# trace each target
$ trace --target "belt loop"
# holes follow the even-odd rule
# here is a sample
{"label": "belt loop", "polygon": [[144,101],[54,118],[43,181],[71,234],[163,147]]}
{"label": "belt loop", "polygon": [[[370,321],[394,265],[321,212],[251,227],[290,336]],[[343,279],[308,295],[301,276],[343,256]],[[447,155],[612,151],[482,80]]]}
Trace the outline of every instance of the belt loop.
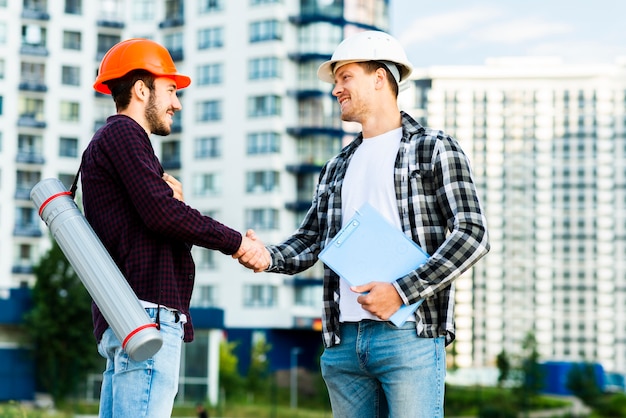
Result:
{"label": "belt loop", "polygon": [[175,319],[175,323],[178,323],[180,320],[180,315],[178,311],[174,311],[173,314],[174,312]]}

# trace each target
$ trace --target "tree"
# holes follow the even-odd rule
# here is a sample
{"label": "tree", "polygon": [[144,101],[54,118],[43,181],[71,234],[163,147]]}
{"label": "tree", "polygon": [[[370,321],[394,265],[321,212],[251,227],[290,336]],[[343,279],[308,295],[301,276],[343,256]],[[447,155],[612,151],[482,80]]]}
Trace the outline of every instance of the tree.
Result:
{"label": "tree", "polygon": [[25,314],[25,327],[31,343],[36,367],[36,378],[38,388],[51,394],[56,404],[62,402],[77,389],[78,385],[84,381],[87,374],[95,369],[99,358],[95,346],[91,316],[91,298],[57,243],[53,241],[51,248],[34,268],[36,279],[32,292],[33,305],[31,310]]}
{"label": "tree", "polygon": [[544,375],[539,362],[539,355],[536,338],[533,332],[528,332],[522,344],[523,353],[521,359],[521,385],[515,389],[518,396],[518,401],[523,411],[528,411],[533,399],[535,399],[544,385]]}
{"label": "tree", "polygon": [[238,357],[233,353],[238,344],[235,342],[222,341],[220,344],[219,359],[219,374],[220,386],[224,391],[227,396],[234,397],[242,393],[242,378],[238,371]]}
{"label": "tree", "polygon": [[498,379],[498,386],[501,388],[509,377],[511,370],[511,363],[507,353],[504,349],[497,355],[496,361],[499,372]]}
{"label": "tree", "polygon": [[268,386],[269,370],[269,362],[266,354],[271,350],[271,346],[265,340],[261,339],[256,342],[252,348],[250,368],[249,366],[246,382],[246,387],[250,393],[257,394],[263,391]]}
{"label": "tree", "polygon": [[602,396],[602,392],[596,377],[596,370],[594,365],[589,363],[583,363],[579,364],[573,364],[567,375],[566,387],[577,397],[583,401],[588,406],[593,408],[597,406],[598,402]]}

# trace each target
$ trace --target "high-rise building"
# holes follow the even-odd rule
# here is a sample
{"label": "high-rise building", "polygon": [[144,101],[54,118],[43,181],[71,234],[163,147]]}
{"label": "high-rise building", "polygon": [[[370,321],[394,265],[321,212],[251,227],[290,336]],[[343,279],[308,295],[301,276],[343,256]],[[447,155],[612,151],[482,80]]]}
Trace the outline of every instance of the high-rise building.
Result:
{"label": "high-rise building", "polygon": [[[101,58],[112,45],[126,38],[139,37],[151,38],[167,47],[180,72],[192,76],[192,86],[179,92],[183,110],[176,115],[171,136],[153,138],[153,145],[166,171],[183,181],[186,202],[204,213],[243,232],[252,227],[266,243],[278,242],[292,233],[309,205],[321,165],[339,150],[350,127],[341,125],[338,106],[330,94],[331,86],[317,80],[316,70],[346,35],[362,29],[388,29],[388,0],[104,0],[98,1],[0,0],[0,254],[0,289],[5,289],[4,298],[14,295],[6,289],[33,285],[33,267],[51,243],[46,229],[28,196],[31,188],[43,178],[58,177],[69,187],[78,168],[80,157],[92,135],[115,110],[111,97],[95,93],[92,87]],[[196,287],[192,304],[195,308],[218,308],[224,311],[223,324],[231,338],[241,339],[244,350],[258,338],[281,341],[273,348],[273,368],[289,368],[290,348],[300,348],[300,362],[314,364],[321,342],[318,330],[321,311],[322,275],[320,267],[294,277],[272,274],[254,274],[220,253],[196,247],[193,254],[197,265]],[[187,350],[207,349],[215,341],[201,330]],[[183,395],[189,380],[182,376]]]}
{"label": "high-rise building", "polygon": [[534,333],[542,360],[598,361],[610,371],[626,373],[626,61],[610,65],[566,66],[555,58],[491,59],[483,66],[446,66],[419,70],[410,89],[404,93],[404,102],[426,126],[443,129],[457,138],[470,157],[490,229],[491,252],[473,268],[473,273],[458,280],[456,319],[458,330],[454,358],[458,366],[495,366],[496,356],[504,350],[510,354],[519,353],[525,336]]}

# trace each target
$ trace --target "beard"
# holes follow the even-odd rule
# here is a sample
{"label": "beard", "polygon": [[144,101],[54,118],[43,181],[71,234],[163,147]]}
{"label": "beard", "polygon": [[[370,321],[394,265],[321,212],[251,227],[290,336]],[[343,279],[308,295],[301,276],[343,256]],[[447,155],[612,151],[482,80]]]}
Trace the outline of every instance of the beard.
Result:
{"label": "beard", "polygon": [[152,91],[145,111],[145,117],[148,124],[151,133],[161,136],[168,136],[171,132],[171,128],[168,123],[159,117],[159,110],[157,106],[155,101],[155,97]]}

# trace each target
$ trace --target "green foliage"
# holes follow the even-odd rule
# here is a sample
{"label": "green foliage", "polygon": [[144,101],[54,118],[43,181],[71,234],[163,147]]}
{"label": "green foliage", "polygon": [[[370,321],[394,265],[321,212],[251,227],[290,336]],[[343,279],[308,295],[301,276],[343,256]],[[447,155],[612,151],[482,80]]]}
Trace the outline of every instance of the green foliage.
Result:
{"label": "green foliage", "polygon": [[599,385],[596,379],[594,365],[587,363],[583,363],[579,364],[573,364],[567,376],[566,387],[577,397],[583,401],[588,406],[593,407],[598,401],[602,393]]}
{"label": "green foliage", "polygon": [[51,249],[42,257],[38,265],[34,267],[36,282],[32,292],[33,307],[25,316],[24,320],[26,332],[33,347],[33,353],[36,366],[36,377],[38,388],[51,394],[56,404],[63,401],[74,392],[89,372],[93,371],[98,363],[99,357],[96,350],[91,317],[91,298],[80,280],[65,257],[57,243],[53,242]]}
{"label": "green foliage", "polygon": [[268,387],[269,379],[269,362],[266,354],[271,350],[271,346],[264,340],[258,340],[252,348],[251,360],[246,380],[246,388],[250,393],[255,394],[259,393]]}
{"label": "green foliage", "polygon": [[222,341],[220,344],[219,361],[219,379],[221,388],[225,393],[227,397],[235,397],[243,393],[242,386],[243,380],[238,371],[238,359],[234,351],[237,346],[237,342]]}

